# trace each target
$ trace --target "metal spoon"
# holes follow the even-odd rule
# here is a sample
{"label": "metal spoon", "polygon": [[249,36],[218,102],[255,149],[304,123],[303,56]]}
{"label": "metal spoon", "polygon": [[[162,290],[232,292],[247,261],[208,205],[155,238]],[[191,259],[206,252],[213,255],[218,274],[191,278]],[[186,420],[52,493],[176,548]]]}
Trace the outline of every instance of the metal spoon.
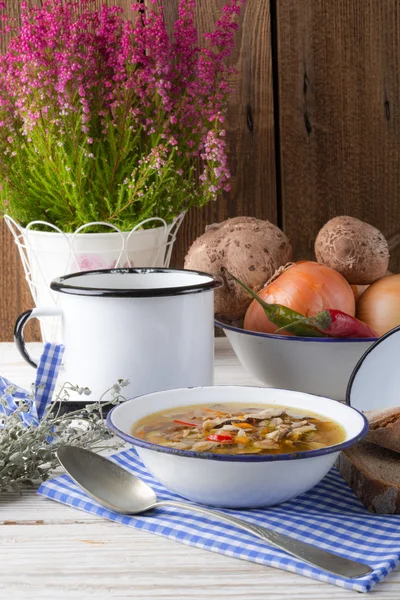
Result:
{"label": "metal spoon", "polygon": [[369,573],[373,570],[367,565],[344,558],[287,536],[247,522],[230,515],[193,504],[171,501],[158,501],[155,493],[152,488],[134,475],[115,463],[102,456],[90,451],[73,446],[63,445],[57,451],[57,456],[61,464],[73,480],[101,505],[115,512],[133,515],[143,513],[158,507],[169,506],[186,509],[204,514],[208,517],[224,521],[258,537],[307,563],[334,574],[350,578],[357,578]]}

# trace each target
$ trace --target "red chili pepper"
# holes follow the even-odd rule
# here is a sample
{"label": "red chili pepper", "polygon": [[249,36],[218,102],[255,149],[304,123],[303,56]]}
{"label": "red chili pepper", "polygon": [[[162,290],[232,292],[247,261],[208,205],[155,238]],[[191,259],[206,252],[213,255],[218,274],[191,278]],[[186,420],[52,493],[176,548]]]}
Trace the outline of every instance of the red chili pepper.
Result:
{"label": "red chili pepper", "polygon": [[193,427],[197,427],[197,425],[192,423],[187,422],[179,420],[174,420],[174,422],[182,425]]}
{"label": "red chili pepper", "polygon": [[212,434],[207,437],[208,442],[209,441],[223,443],[229,443],[233,442],[233,439],[231,435],[227,434],[228,435],[218,434]]}
{"label": "red chili pepper", "polygon": [[377,333],[365,323],[339,310],[331,309],[327,309],[320,312],[315,316],[307,319],[307,323],[312,326],[314,326],[320,331],[333,337],[354,338],[374,338],[379,337]]}

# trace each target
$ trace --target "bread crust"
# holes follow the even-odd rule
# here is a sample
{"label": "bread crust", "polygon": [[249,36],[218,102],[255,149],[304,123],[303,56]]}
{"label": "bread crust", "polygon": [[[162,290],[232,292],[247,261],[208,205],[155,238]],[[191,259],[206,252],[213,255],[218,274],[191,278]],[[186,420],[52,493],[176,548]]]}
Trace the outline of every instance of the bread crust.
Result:
{"label": "bread crust", "polygon": [[386,409],[366,411],[365,415],[369,421],[370,427],[369,431],[365,439],[366,441],[400,453],[400,407]]}
{"label": "bread crust", "polygon": [[365,507],[371,512],[379,514],[400,514],[400,455],[381,447],[362,441],[355,446],[342,452],[338,461],[338,467],[342,476]]}

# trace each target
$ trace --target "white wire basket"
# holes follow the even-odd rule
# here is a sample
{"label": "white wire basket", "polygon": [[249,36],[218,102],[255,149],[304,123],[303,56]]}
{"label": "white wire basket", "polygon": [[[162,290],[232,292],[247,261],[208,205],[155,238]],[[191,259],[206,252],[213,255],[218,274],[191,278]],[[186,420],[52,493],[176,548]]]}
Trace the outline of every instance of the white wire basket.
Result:
{"label": "white wire basket", "polygon": [[[48,307],[57,305],[60,295],[50,290],[50,283],[54,278],[70,273],[96,269],[142,267],[169,267],[173,246],[179,229],[185,216],[183,212],[168,225],[163,219],[157,217],[146,219],[128,232],[123,232],[114,225],[102,222],[93,222],[82,225],[73,233],[65,233],[53,224],[42,221],[34,221],[24,228],[8,215],[3,216],[13,236],[17,246],[29,287],[35,306]],[[46,317],[40,320],[43,341],[61,342],[61,331],[58,319]],[[98,224],[111,229],[106,233],[94,233],[89,230]],[[143,226],[151,222],[160,226],[143,229]],[[37,230],[37,226],[46,227],[46,231]]]}

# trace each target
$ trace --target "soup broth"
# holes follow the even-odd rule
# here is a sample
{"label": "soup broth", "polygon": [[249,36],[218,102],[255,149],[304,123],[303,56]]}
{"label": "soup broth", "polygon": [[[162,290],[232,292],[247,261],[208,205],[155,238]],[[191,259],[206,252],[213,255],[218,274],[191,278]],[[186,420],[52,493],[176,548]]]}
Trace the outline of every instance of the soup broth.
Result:
{"label": "soup broth", "polygon": [[283,454],[313,450],[341,443],[346,437],[343,429],[338,423],[313,413],[285,406],[265,405],[251,405],[229,403],[214,405],[195,405],[165,410],[147,416],[134,424],[131,431],[132,435],[152,443],[177,449],[199,452],[209,452],[221,454]]}

